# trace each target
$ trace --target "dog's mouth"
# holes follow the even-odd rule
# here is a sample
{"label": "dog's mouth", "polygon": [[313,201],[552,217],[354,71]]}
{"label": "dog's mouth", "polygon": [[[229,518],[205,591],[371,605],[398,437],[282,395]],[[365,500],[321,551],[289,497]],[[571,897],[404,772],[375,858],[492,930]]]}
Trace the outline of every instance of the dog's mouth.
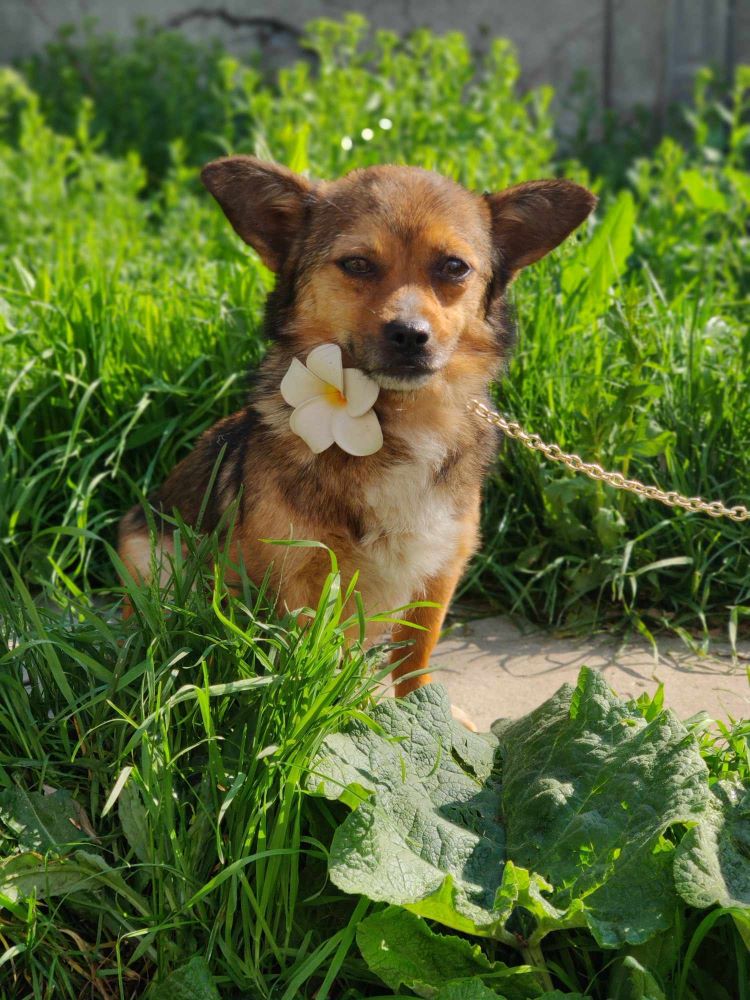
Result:
{"label": "dog's mouth", "polygon": [[421,351],[408,357],[389,357],[387,353],[379,350],[363,349],[358,350],[353,341],[349,340],[346,345],[346,349],[355,366],[359,368],[383,389],[406,392],[414,391],[425,386],[443,367],[446,359],[437,351]]}
{"label": "dog's mouth", "polygon": [[406,392],[416,390],[425,386],[432,378],[437,370],[423,370],[418,371],[390,370],[373,371],[370,376],[384,389]]}
{"label": "dog's mouth", "polygon": [[411,364],[375,369],[369,372],[370,377],[384,389],[399,391],[413,391],[426,385],[439,370],[422,364],[417,365]]}

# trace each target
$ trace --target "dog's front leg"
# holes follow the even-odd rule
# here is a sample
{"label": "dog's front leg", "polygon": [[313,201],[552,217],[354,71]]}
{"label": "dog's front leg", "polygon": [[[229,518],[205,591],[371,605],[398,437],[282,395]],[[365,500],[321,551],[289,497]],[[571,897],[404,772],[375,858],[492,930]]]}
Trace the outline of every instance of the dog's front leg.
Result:
{"label": "dog's front leg", "polygon": [[439,637],[443,622],[454,592],[470,557],[477,547],[478,537],[479,502],[477,497],[476,506],[467,522],[455,558],[444,571],[430,579],[425,586],[421,599],[434,603],[436,607],[418,607],[406,614],[405,619],[422,627],[418,629],[405,625],[396,625],[392,637],[395,642],[412,642],[411,646],[394,649],[390,661],[395,664],[392,674],[396,697],[401,697],[431,681],[430,675],[426,672],[414,677],[405,677],[417,671],[425,670],[429,665],[430,657]]}
{"label": "dog's front leg", "polygon": [[412,646],[393,649],[390,662],[397,664],[392,671],[396,697],[401,697],[431,681],[431,676],[427,673],[401,678],[428,667],[432,652],[438,640],[443,621],[453,593],[461,575],[460,571],[434,578],[427,584],[423,600],[436,603],[437,607],[421,607],[411,610],[404,618],[422,628],[417,629],[406,625],[396,625],[392,637],[394,642],[410,642]]}

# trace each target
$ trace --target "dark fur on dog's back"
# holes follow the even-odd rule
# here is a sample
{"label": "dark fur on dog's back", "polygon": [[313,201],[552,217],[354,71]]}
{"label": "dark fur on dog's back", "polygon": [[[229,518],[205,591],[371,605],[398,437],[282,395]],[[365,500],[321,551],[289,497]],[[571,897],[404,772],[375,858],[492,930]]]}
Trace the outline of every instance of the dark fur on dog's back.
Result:
{"label": "dark fur on dog's back", "polygon": [[[475,196],[446,178],[410,167],[372,167],[330,183],[313,184],[285,169],[240,156],[209,164],[202,176],[237,231],[278,275],[266,306],[265,330],[271,344],[246,408],[209,429],[152,498],[154,509],[169,514],[175,507],[188,522],[213,531],[230,503],[240,497],[231,548],[253,579],[261,580],[278,552],[259,541],[262,537],[316,539],[334,549],[345,577],[357,573],[366,608],[379,611],[420,599],[438,602],[440,609],[418,609],[412,617],[428,631],[418,633],[408,670],[425,667],[447,603],[466,562],[477,545],[481,481],[495,450],[494,436],[466,409],[469,398],[488,400],[488,390],[511,346],[513,329],[504,291],[518,269],[540,258],[582,221],[595,204],[591,193],[567,181],[536,181],[495,195]],[[338,343],[346,366],[360,369],[381,385],[374,408],[383,432],[383,447],[371,455],[354,457],[334,445],[317,455],[289,429],[290,408],[280,394],[281,381],[294,359],[304,360],[316,345]],[[291,608],[313,605],[328,563],[321,549],[291,548],[270,572],[281,603]],[[136,509],[123,520],[120,553],[132,573],[147,576],[145,521]]]}

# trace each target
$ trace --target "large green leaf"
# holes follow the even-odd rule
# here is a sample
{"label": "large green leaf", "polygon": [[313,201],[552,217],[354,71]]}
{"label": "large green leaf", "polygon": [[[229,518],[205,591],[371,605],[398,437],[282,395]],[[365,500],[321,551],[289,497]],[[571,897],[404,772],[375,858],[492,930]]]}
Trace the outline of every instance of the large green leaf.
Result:
{"label": "large green leaf", "polygon": [[681,172],[679,178],[682,189],[686,191],[694,206],[699,209],[710,212],[725,214],[728,209],[727,197],[718,185],[718,179],[715,173],[709,173],[705,170],[689,169]]}
{"label": "large green leaf", "polygon": [[118,815],[124,835],[139,861],[147,864],[154,862],[151,843],[149,837],[147,818],[147,814],[140,791],[133,780],[128,780],[122,788],[118,800]]}
{"label": "large green leaf", "polygon": [[206,961],[201,956],[195,956],[184,965],[177,969],[159,983],[151,987],[147,994],[148,1000],[219,1000],[219,994]]}
{"label": "large green leaf", "polygon": [[708,806],[707,770],[692,736],[671,712],[661,712],[649,723],[611,691],[600,673],[583,668],[576,689],[566,686],[538,709],[523,718],[498,729],[503,760],[502,808],[507,832],[507,854],[515,863],[540,874],[555,887],[551,902],[565,911],[577,900],[582,904],[586,922],[600,945],[611,947],[642,942],[672,924],[676,903],[671,867],[673,853],[661,836],[671,824],[700,821]]}
{"label": "large green leaf", "polygon": [[435,995],[436,1000],[508,1000],[503,996],[485,986],[481,980],[473,979],[468,979],[447,984]]}
{"label": "large green leaf", "polygon": [[740,784],[724,781],[714,786],[709,808],[700,822],[685,834],[677,849],[674,864],[675,881],[679,894],[692,906],[702,908],[717,904],[724,907],[738,907],[750,910],[750,789]]}
{"label": "large green leaf", "polygon": [[725,781],[713,786],[710,807],[702,820],[685,834],[677,848],[674,865],[675,884],[680,895],[692,906],[702,908],[716,904],[730,910],[741,935],[750,949],[750,788],[737,783]]}
{"label": "large green leaf", "polygon": [[498,915],[506,919],[516,907],[521,907],[535,918],[535,928],[529,939],[534,943],[538,943],[548,932],[584,926],[586,922],[584,903],[581,899],[572,898],[564,909],[556,907],[547,897],[553,891],[553,886],[539,875],[517,866],[511,861],[507,861],[504,867],[501,884],[495,896],[494,907]]}
{"label": "large green leaf", "polygon": [[46,861],[41,855],[34,853],[24,853],[11,856],[0,862],[0,893],[13,901],[21,897],[34,896],[39,899],[44,899],[92,889],[92,869],[85,859],[82,864],[68,859]]}
{"label": "large green leaf", "polygon": [[0,823],[8,828],[22,850],[43,853],[50,851],[59,853],[90,838],[81,826],[82,810],[66,790],[58,790],[49,795],[34,791],[28,792],[19,786],[0,791]]}
{"label": "large green leaf", "polygon": [[632,955],[628,955],[616,964],[609,982],[608,993],[609,1000],[666,1000],[665,995],[651,971],[645,967]]}
{"label": "large green leaf", "polygon": [[118,871],[112,868],[100,855],[79,849],[67,857],[49,859],[35,853],[16,854],[0,862],[0,894],[13,901],[21,897],[33,896],[39,899],[105,891],[120,896],[142,915],[149,912],[149,908],[137,892],[128,885]]}
{"label": "large green leaf", "polygon": [[[479,979],[469,979],[448,984],[437,993],[435,1000],[507,1000],[504,994],[500,994],[489,988]],[[588,1000],[581,993],[566,993],[558,990],[554,990],[537,995],[536,1000]]]}
{"label": "large green leaf", "polygon": [[573,993],[564,992],[559,990],[554,990],[543,993],[537,1000],[588,1000],[588,998],[582,994],[577,992]]}
{"label": "large green leaf", "polygon": [[622,274],[632,247],[632,241],[635,219],[635,206],[632,194],[627,190],[620,193],[616,200],[610,205],[605,216],[590,240],[580,244],[576,256],[567,263],[562,273],[562,289],[567,296],[580,296],[581,318],[591,320],[607,306],[609,288]]}
{"label": "large green leaf", "polygon": [[422,997],[434,998],[442,987],[455,980],[478,979],[500,990],[510,1000],[525,1000],[539,995],[536,975],[526,966],[508,966],[500,962],[490,962],[479,947],[460,937],[435,934],[422,918],[400,907],[389,907],[367,917],[357,927],[357,944],[370,969],[396,992],[404,985]]}
{"label": "large green leaf", "polygon": [[460,930],[488,933],[508,916],[494,911],[494,899],[501,882],[504,857],[504,835],[500,820],[500,786],[494,763],[495,737],[474,735],[453,721],[447,696],[442,686],[429,685],[403,699],[382,701],[372,712],[372,722],[355,721],[347,732],[328,737],[314,766],[310,786],[332,798],[344,798],[351,805],[361,802],[334,834],[329,863],[332,881],[347,892],[364,894],[371,899],[409,906],[415,911]]}
{"label": "large green leaf", "polygon": [[521,907],[536,919],[528,939],[534,947],[551,930],[587,925],[603,947],[639,944],[672,924],[677,903],[672,874],[673,849],[663,835],[672,824],[698,822],[708,804],[707,771],[693,738],[671,712],[661,712],[648,722],[627,703],[615,696],[599,673],[583,669],[577,687],[566,686],[529,716],[495,726],[497,743],[467,733],[451,721],[448,698],[439,686],[428,686],[398,702],[388,701],[377,707],[370,722],[356,721],[348,732],[327,739],[314,768],[313,787],[356,808],[334,834],[329,864],[332,881],[344,890],[402,906],[458,930],[516,943],[505,925],[513,910]]}

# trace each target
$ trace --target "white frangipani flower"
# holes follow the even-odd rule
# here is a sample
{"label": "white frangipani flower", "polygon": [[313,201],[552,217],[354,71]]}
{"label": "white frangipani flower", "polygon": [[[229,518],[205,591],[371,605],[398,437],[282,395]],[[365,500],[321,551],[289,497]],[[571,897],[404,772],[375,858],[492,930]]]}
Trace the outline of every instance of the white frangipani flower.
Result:
{"label": "white frangipani flower", "polygon": [[367,456],[379,450],[383,443],[382,431],[377,416],[372,409],[380,390],[380,385],[356,368],[343,368],[340,346],[330,343],[315,348],[308,356],[304,365],[295,357],[281,382],[281,394],[286,403],[295,408],[289,422],[290,430],[305,441],[313,453],[319,454],[335,443],[343,450],[354,456]]}

